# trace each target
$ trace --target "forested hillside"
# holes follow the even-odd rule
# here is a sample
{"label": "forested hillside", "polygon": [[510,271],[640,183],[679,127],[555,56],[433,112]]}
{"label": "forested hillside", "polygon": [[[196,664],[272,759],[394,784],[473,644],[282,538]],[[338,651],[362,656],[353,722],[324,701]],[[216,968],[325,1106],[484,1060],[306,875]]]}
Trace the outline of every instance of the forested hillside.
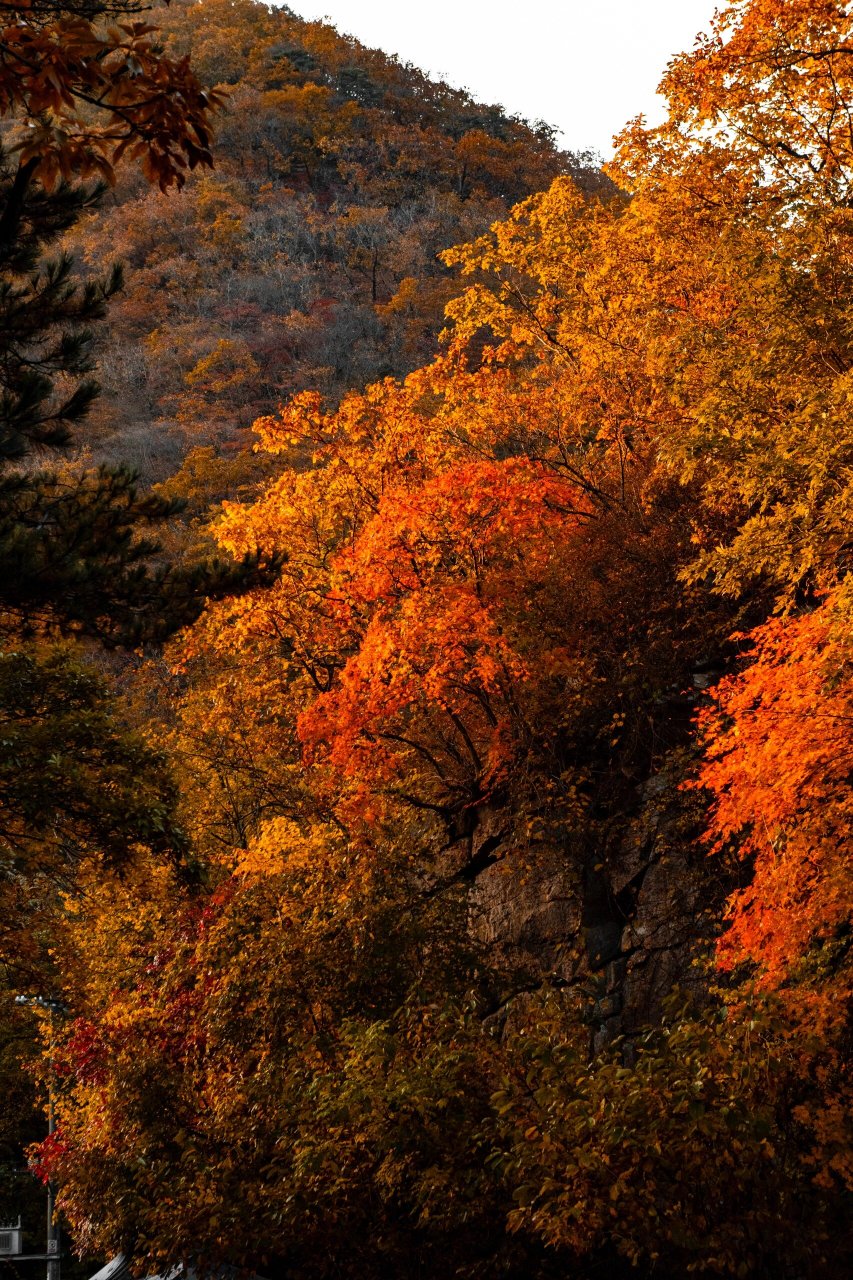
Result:
{"label": "forested hillside", "polygon": [[308,386],[334,401],[345,391],[383,376],[404,374],[430,356],[455,284],[437,254],[448,245],[470,238],[560,173],[573,172],[589,187],[604,183],[589,160],[558,153],[550,129],[515,120],[317,22],[307,24],[285,7],[268,8],[251,0],[206,0],[198,4],[177,3],[157,16],[170,55],[188,55],[201,82],[226,94],[217,125],[215,168],[190,179],[183,192],[152,190],[130,171],[98,212],[78,227],[71,245],[93,269],[101,269],[105,255],[119,257],[126,266],[126,288],[111,310],[109,333],[100,335],[99,366],[105,392],[87,433],[95,460],[131,462],[148,478],[165,479],[193,447],[240,448],[255,418]]}
{"label": "forested hillside", "polygon": [[[154,12],[161,36],[137,26],[132,4],[81,9],[49,0],[36,16],[22,6],[0,39],[0,98],[9,124],[2,179],[0,405],[0,912],[5,1152],[53,1186],[74,1249],[95,1261],[123,1251],[138,1276],[181,1262],[211,1276],[224,1266],[278,1280],[726,1276],[777,1280],[841,1280],[853,1267],[851,868],[853,211],[853,17],[843,0],[737,0],[665,74],[666,123],[626,125],[606,177],[555,150],[551,137],[284,9],[212,0]],[[58,1122],[40,1142],[33,1089]],[[10,1173],[3,1206],[34,1196]],[[126,284],[103,270],[119,253]]]}

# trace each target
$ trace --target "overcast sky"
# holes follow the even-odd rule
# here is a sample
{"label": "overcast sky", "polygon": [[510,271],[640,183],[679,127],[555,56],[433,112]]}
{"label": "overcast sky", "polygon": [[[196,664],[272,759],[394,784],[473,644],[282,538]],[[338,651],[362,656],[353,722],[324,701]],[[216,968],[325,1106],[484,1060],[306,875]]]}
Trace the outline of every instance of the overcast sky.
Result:
{"label": "overcast sky", "polygon": [[532,119],[543,119],[561,129],[565,146],[577,150],[592,146],[605,156],[612,154],[611,137],[627,120],[642,111],[651,120],[660,119],[661,109],[655,90],[669,57],[691,46],[698,31],[708,26],[716,0],[512,0],[328,0],[288,0],[291,8],[308,18],[327,17],[341,30],[470,91],[479,101],[503,104],[508,111]]}

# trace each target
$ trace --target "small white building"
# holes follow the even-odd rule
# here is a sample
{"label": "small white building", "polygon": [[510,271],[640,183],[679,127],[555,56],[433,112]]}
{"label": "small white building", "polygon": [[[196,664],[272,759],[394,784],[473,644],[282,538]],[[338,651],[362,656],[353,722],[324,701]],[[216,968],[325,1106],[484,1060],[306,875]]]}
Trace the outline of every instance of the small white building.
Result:
{"label": "small white building", "polygon": [[7,1258],[23,1254],[22,1239],[23,1234],[20,1216],[15,1223],[0,1223],[0,1257]]}

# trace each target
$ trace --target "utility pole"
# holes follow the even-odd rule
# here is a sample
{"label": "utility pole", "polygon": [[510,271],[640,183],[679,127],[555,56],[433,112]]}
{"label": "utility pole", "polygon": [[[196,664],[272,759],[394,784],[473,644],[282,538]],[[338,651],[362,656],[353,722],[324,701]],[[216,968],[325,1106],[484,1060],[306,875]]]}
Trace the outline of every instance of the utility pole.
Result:
{"label": "utility pole", "polygon": [[[47,1215],[46,1248],[47,1257],[46,1280],[60,1280],[60,1270],[61,1266],[59,1232],[55,1220],[56,1184],[51,1180],[47,1182]],[[54,1009],[51,1001],[49,1011],[50,1037],[48,1091],[48,1136],[52,1136],[55,1130],[54,1069]]]}

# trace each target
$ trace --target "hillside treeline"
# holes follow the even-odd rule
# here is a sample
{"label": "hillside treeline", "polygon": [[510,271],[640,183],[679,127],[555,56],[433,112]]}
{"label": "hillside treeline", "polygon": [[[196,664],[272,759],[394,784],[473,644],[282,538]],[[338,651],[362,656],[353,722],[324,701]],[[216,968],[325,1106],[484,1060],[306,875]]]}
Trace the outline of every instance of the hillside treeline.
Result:
{"label": "hillside treeline", "polygon": [[345,391],[384,376],[405,374],[430,356],[454,282],[438,252],[478,234],[519,200],[569,171],[590,187],[604,182],[589,158],[560,153],[546,125],[530,126],[357,42],[321,22],[306,23],[287,8],[240,1],[207,0],[200,4],[177,3],[156,15],[165,47],[173,57],[188,56],[202,84],[224,95],[216,122],[216,167],[191,175],[183,192],[150,190],[138,174],[128,170],[98,212],[77,228],[71,247],[96,272],[113,255],[126,265],[126,287],[111,309],[109,332],[100,334],[99,368],[105,394],[88,426],[94,460],[131,463],[149,479],[166,479],[194,447],[228,456],[244,446],[253,420],[295,392],[311,386],[334,403]]}

